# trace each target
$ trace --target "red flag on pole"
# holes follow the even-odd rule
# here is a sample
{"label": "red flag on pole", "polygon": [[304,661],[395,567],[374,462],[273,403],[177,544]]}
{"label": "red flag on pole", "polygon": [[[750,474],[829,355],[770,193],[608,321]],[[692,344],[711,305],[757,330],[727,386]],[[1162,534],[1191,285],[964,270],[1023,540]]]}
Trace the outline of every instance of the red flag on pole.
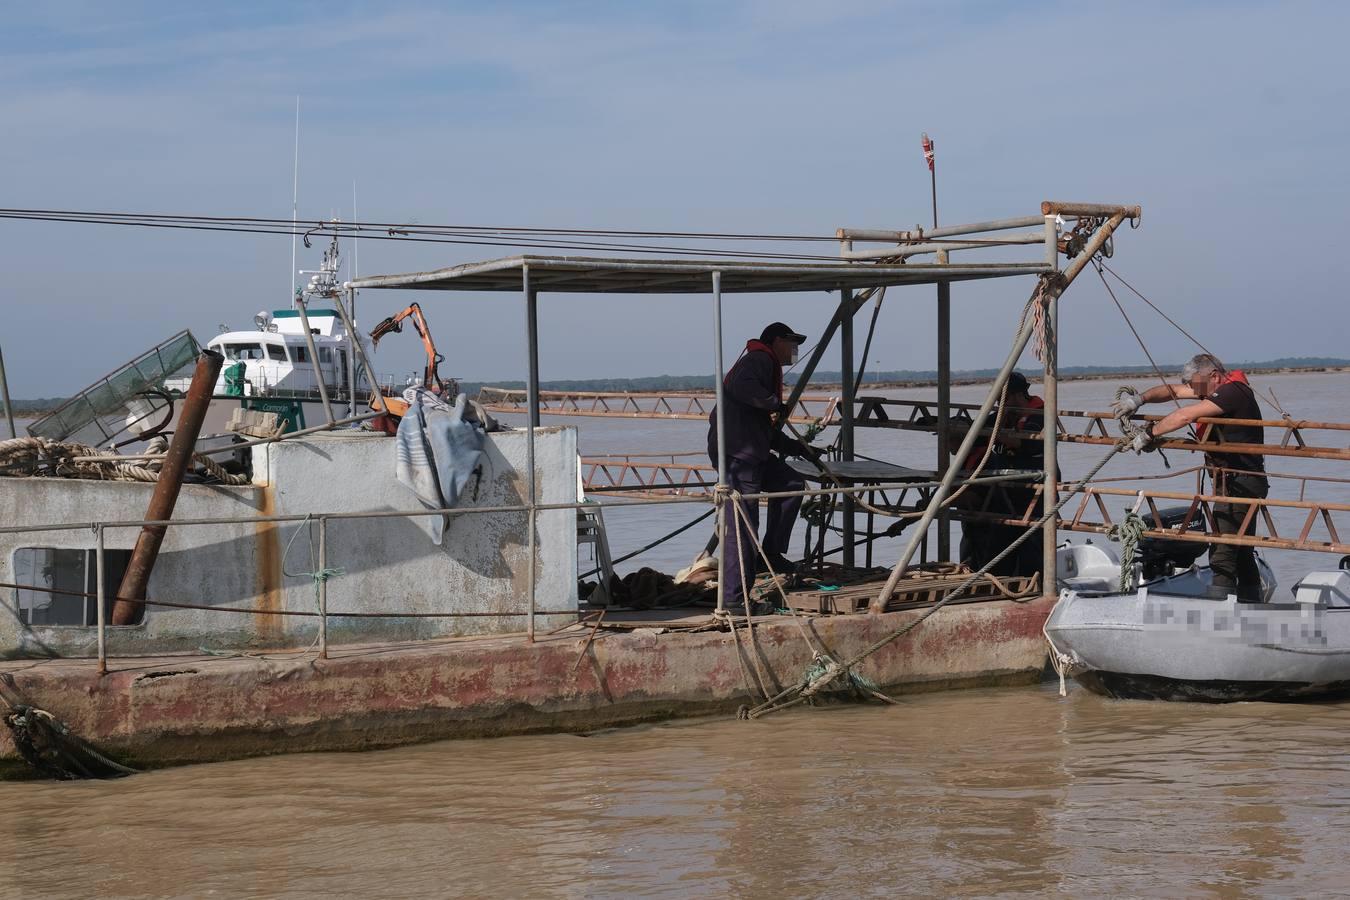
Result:
{"label": "red flag on pole", "polygon": [[927,165],[931,173],[935,170],[935,158],[933,142],[926,133],[922,133],[922,146]]}

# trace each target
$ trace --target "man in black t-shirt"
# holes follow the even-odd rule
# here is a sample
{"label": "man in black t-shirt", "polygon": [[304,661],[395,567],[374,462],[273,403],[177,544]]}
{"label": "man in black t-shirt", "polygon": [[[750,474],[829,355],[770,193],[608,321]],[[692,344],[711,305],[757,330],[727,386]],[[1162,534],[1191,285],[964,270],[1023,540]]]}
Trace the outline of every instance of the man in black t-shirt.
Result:
{"label": "man in black t-shirt", "polygon": [[[1139,394],[1123,396],[1113,407],[1118,414],[1132,414],[1141,404],[1179,399],[1194,399],[1200,401],[1176,410],[1145,428],[1135,449],[1144,450],[1151,439],[1181,429],[1201,418],[1262,419],[1261,410],[1243,372],[1225,370],[1221,362],[1211,354],[1198,354],[1185,364],[1181,386],[1158,385]],[[1228,424],[1213,426],[1197,425],[1197,439],[1218,445],[1205,454],[1217,495],[1229,497],[1264,498],[1269,491],[1262,455],[1222,452],[1216,448],[1224,444],[1264,444],[1264,430],[1260,425]],[[1210,546],[1210,564],[1215,587],[1237,595],[1242,602],[1261,602],[1260,575],[1252,547],[1215,544]],[[1238,534],[1250,508],[1248,504],[1215,503],[1214,507],[1215,528],[1221,534]]]}

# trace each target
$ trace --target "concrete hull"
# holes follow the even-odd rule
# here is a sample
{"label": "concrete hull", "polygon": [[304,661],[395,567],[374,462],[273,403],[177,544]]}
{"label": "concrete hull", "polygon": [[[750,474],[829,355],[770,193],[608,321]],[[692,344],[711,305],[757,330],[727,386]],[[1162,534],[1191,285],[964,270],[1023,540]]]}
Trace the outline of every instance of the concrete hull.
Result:
{"label": "concrete hull", "polygon": [[[370,749],[439,739],[587,729],[674,717],[728,712],[754,700],[755,663],[743,628],[738,642],[726,632],[603,632],[586,648],[588,630],[573,629],[528,643],[522,635],[341,648],[325,661],[308,656],[289,661],[187,656],[110,660],[112,671],[100,678],[93,661],[64,659],[0,663],[28,703],[52,712],[101,749],[136,766],[164,766],[287,752]],[[892,693],[1035,681],[1042,674],[1046,653],[1041,631],[1055,598],[1026,602],[993,601],[950,606],[866,661],[862,673]],[[812,661],[797,622],[777,616],[756,625],[754,647],[770,691],[795,681]],[[907,612],[820,618],[804,623],[831,654],[844,659],[921,613]],[[0,775],[24,772],[7,732],[0,730]]]}

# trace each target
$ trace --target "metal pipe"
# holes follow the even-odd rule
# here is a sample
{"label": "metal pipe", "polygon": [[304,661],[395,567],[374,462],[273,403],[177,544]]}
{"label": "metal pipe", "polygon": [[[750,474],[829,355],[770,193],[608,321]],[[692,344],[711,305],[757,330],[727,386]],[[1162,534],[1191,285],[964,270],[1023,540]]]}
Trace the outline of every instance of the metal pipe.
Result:
{"label": "metal pipe", "polygon": [[3,400],[10,438],[14,439],[17,435],[12,404],[8,388],[2,350],[0,350],[0,400]]}
{"label": "metal pipe", "polygon": [[725,412],[725,375],[723,349],[723,324],[721,294],[721,271],[713,271],[712,278],[714,325],[715,388],[716,401],[718,496],[717,532],[719,552],[718,561],[717,613],[723,613],[725,606],[725,586],[726,558],[728,545],[726,539],[726,505],[725,498],[727,467]]}
{"label": "metal pipe", "polygon": [[[951,345],[951,282],[939,282],[937,286],[937,359],[938,381],[937,448],[938,460],[934,469],[943,477],[951,465],[950,443]],[[951,561],[950,518],[945,507],[938,515],[937,556],[940,561]]]}
{"label": "metal pipe", "polygon": [[[959,467],[954,465],[949,467],[926,509],[918,527],[914,529],[905,549],[890,575],[882,591],[869,607],[872,612],[882,612],[930,525],[948,495]],[[956,453],[958,459],[964,459],[970,454],[996,400],[1032,335],[1032,323],[1030,317],[1024,317],[1014,344]],[[1038,284],[1038,291],[1061,293],[1096,254],[1115,230],[1124,220],[1124,214],[1116,214],[1094,233],[1082,252],[1060,278],[1043,277]]]}
{"label": "metal pipe", "polygon": [[96,544],[96,605],[98,674],[104,676],[107,672],[106,635],[105,540],[103,526],[99,525],[94,527]]}
{"label": "metal pipe", "polygon": [[318,595],[320,619],[319,626],[319,656],[323,659],[328,659],[327,608],[327,517],[319,517],[318,522],[319,531],[318,542]]}
{"label": "metal pipe", "polygon": [[[1041,511],[1052,509],[1058,501],[1057,425],[1058,415],[1058,296],[1051,291],[1043,299],[1043,317],[1046,335],[1043,384],[1044,426],[1042,438],[1044,477],[1044,488],[1041,501]],[[1058,515],[1048,517],[1042,526],[1042,595],[1056,594],[1056,551],[1058,536]]]}
{"label": "metal pipe", "polygon": [[[348,408],[348,418],[355,417],[357,413],[357,393],[358,387],[356,346],[360,341],[359,333],[349,333],[349,342],[347,358],[349,399]],[[355,296],[354,289],[349,295],[351,306],[350,314],[354,322],[356,317]],[[372,385],[372,390],[377,386]]]}
{"label": "metal pipe", "polygon": [[307,306],[303,297],[297,294],[295,298],[295,305],[299,313],[312,368],[315,375],[321,402],[324,409],[327,423],[331,425],[335,418],[333,414],[326,387],[325,380],[310,327],[307,312]]}
{"label": "metal pipe", "polygon": [[[353,336],[354,348],[362,363],[372,394],[372,407],[376,408],[378,412],[385,413],[388,409],[370,361],[359,339],[359,334],[341,299],[340,294],[333,296],[335,306],[349,334]],[[347,290],[350,297],[354,297],[355,289],[349,286]]]}
{"label": "metal pipe", "polygon": [[[842,457],[846,462],[854,459],[854,439],[853,406],[855,397],[854,384],[854,372],[853,295],[851,290],[844,289],[840,291],[841,337],[841,396],[840,445]],[[851,495],[844,495],[841,503],[843,552],[842,564],[849,567],[855,565],[854,530],[855,503]]]}
{"label": "metal pipe", "polygon": [[1004,219],[949,226],[927,230],[920,228],[913,230],[895,230],[852,228],[839,228],[836,233],[837,239],[844,240],[879,242],[898,242],[936,238],[1035,226],[1041,224],[1042,216],[1024,216]]}
{"label": "metal pipe", "polygon": [[[208,409],[224,357],[213,350],[203,350],[198,358],[179,421],[174,432],[153,492],[145,519],[167,521],[171,518],[192,453]],[[147,585],[166,531],[165,525],[143,526],[115,597],[112,616],[112,625],[131,625],[144,607],[137,601],[145,598]]]}
{"label": "metal pipe", "polygon": [[1041,205],[1042,216],[1061,215],[1075,217],[1098,216],[1110,217],[1119,215],[1124,218],[1137,219],[1141,217],[1141,207],[1137,205],[1131,206],[1091,203],[1083,203],[1056,201],[1044,201]]}
{"label": "metal pipe", "polygon": [[984,241],[938,242],[906,244],[876,249],[853,250],[841,252],[841,258],[850,260],[873,259],[892,257],[906,258],[911,256],[944,251],[993,248],[1009,245],[1040,244],[1044,239],[1044,232],[1039,230],[1000,238],[994,238]]}
{"label": "metal pipe", "polygon": [[[1058,392],[1058,295],[1052,295],[1047,298],[1044,316],[1047,334],[1047,355],[1044,365],[1043,395],[1045,423],[1042,436],[1043,446],[1044,483],[1042,509],[1048,509],[1058,502],[1058,427],[1059,415]],[[1056,592],[1057,567],[1058,515],[1046,521],[1043,526],[1042,595],[1052,595]],[[1058,267],[1058,224],[1056,215],[1045,215],[1045,249],[1047,265]]]}
{"label": "metal pipe", "polygon": [[527,472],[528,512],[527,517],[529,566],[527,584],[529,616],[527,620],[527,640],[532,643],[535,639],[536,577],[537,551],[536,541],[537,507],[535,460],[535,430],[539,425],[538,341],[536,308],[537,296],[530,286],[528,265],[521,265],[521,284],[526,303],[527,349],[527,387],[529,411],[527,426]]}

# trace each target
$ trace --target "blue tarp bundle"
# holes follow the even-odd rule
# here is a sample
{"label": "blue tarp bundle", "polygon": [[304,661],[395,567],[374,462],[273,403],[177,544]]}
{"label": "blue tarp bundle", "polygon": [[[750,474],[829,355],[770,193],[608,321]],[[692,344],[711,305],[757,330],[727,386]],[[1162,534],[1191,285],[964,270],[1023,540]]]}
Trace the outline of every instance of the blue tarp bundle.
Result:
{"label": "blue tarp bundle", "polygon": [[[396,436],[396,477],[416,495],[427,509],[454,508],[470,479],[479,473],[483,460],[484,430],[480,424],[465,418],[467,396],[461,393],[452,407],[430,391],[419,387],[404,393],[411,406],[401,421]],[[443,516],[432,520],[432,535],[434,543],[441,544],[447,518]]]}

